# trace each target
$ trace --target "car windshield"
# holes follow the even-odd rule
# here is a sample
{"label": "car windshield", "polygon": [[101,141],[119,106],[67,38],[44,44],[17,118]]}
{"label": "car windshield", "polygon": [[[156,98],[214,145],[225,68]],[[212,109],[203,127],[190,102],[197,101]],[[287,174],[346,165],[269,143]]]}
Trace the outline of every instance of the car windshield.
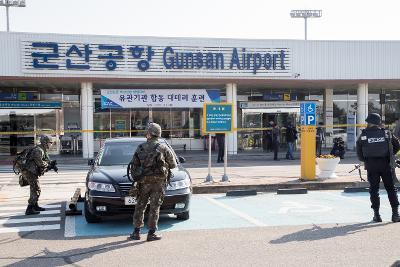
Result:
{"label": "car windshield", "polygon": [[[113,142],[105,143],[104,147],[99,153],[98,159],[97,161],[99,166],[123,165],[128,165],[132,158],[137,148],[144,141],[133,141],[131,142]],[[165,143],[165,141],[160,140],[160,143]]]}
{"label": "car windshield", "polygon": [[144,142],[109,142],[111,143],[106,143],[104,147],[100,152],[98,159],[98,166],[123,165],[127,165],[132,159],[134,153],[139,144]]}

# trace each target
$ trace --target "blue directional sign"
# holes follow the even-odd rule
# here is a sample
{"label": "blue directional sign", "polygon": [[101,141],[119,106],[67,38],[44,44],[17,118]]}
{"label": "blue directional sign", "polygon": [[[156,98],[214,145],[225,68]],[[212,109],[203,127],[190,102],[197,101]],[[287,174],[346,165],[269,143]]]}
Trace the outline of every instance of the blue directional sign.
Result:
{"label": "blue directional sign", "polygon": [[315,126],[316,124],[316,103],[314,102],[302,102],[300,105],[301,125],[311,125]]}
{"label": "blue directional sign", "polygon": [[232,111],[233,111],[232,104],[226,103],[205,103],[203,110],[203,132],[208,133],[228,133],[232,131],[233,122]]}

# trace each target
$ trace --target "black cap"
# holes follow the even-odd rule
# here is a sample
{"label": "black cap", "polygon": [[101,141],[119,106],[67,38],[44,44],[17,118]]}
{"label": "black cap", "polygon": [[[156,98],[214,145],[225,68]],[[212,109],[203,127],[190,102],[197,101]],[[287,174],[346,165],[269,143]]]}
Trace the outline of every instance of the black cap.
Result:
{"label": "black cap", "polygon": [[381,116],[379,114],[375,113],[370,113],[367,117],[365,121],[368,123],[378,125],[382,124],[381,123]]}

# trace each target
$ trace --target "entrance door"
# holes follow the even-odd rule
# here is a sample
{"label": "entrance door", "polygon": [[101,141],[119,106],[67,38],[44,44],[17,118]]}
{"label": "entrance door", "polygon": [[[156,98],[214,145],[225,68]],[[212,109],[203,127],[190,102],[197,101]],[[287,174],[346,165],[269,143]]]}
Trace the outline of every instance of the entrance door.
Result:
{"label": "entrance door", "polygon": [[34,109],[30,110],[26,109],[4,110],[0,110],[0,126],[1,130],[0,141],[0,154],[14,155],[19,152],[28,147],[38,143],[41,134],[46,134],[52,139],[53,144],[49,151],[49,152],[53,154],[58,152],[59,142],[58,134],[60,121],[57,115],[58,110],[52,109]]}
{"label": "entrance door", "polygon": [[[277,124],[280,129],[280,145],[282,146],[286,146],[286,127],[289,122],[291,122],[293,126],[297,127],[297,113],[262,113],[262,116],[263,128],[270,128],[272,123]],[[271,141],[270,142],[271,134],[271,130],[264,130],[263,133],[263,149],[266,150],[272,150]]]}
{"label": "entrance door", "polygon": [[276,110],[262,109],[242,109],[242,125],[243,129],[240,135],[240,147],[242,150],[257,149],[267,151],[272,151],[271,127],[271,123],[277,123],[280,129],[280,142],[281,146],[286,146],[286,140],[285,136],[286,132],[286,127],[289,121],[295,126],[297,125],[298,109],[288,110],[290,112],[280,112]]}

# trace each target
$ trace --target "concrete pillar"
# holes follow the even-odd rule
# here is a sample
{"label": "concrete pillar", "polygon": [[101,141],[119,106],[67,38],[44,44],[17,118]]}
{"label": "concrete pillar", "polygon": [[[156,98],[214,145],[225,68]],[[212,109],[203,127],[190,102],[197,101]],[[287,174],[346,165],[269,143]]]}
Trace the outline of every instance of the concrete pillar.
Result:
{"label": "concrete pillar", "polygon": [[333,123],[333,89],[330,88],[326,88],[324,94],[324,115],[325,113],[324,123],[326,127],[325,131],[326,133],[326,142],[327,146],[328,146],[332,145]]}
{"label": "concrete pillar", "polygon": [[226,95],[227,103],[232,103],[233,105],[233,126],[234,130],[232,133],[228,134],[227,142],[226,142],[228,153],[229,155],[237,154],[238,149],[237,130],[237,119],[238,115],[237,108],[237,85],[233,83],[230,83],[226,85]]}
{"label": "concrete pillar", "polygon": [[93,115],[94,111],[93,98],[93,84],[89,82],[82,82],[81,85],[81,112],[82,136],[82,146],[83,158],[94,158],[94,150],[93,127]]}
{"label": "concrete pillar", "polygon": [[[365,120],[368,114],[368,84],[366,83],[360,83],[362,84],[358,84],[357,97],[357,119],[356,123],[359,124],[366,124]],[[357,127],[357,134],[358,136],[361,132],[361,128],[364,128],[362,127]]]}

